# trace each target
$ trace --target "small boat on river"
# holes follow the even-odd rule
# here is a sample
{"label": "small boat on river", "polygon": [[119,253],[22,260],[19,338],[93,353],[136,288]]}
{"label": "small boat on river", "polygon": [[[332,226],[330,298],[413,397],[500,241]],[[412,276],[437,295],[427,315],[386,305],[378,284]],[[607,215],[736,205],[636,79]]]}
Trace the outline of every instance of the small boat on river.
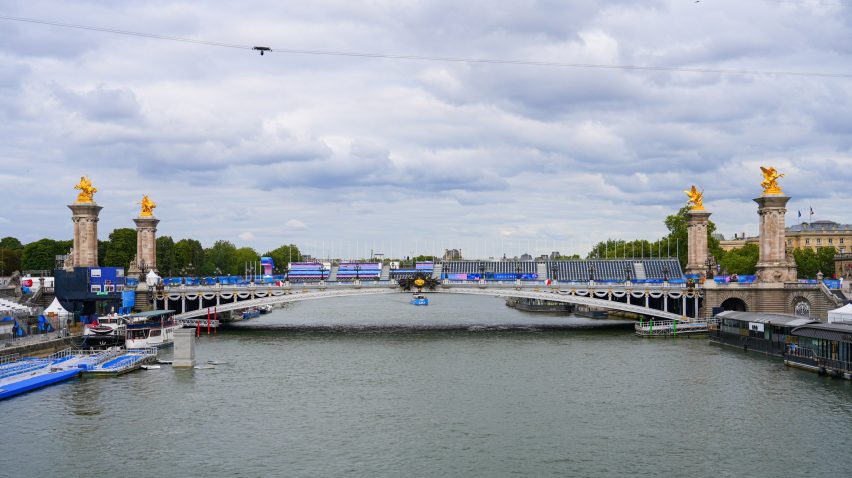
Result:
{"label": "small boat on river", "polygon": [[422,294],[414,294],[410,302],[412,305],[416,305],[418,306],[422,305],[425,306],[429,304],[429,300]]}

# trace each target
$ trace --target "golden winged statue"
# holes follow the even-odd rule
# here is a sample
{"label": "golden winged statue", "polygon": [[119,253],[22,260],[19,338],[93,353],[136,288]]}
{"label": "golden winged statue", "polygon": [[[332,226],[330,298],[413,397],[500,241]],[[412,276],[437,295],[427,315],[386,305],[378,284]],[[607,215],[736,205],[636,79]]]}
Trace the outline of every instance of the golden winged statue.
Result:
{"label": "golden winged statue", "polygon": [[704,211],[703,202],[703,192],[697,190],[696,186],[692,184],[691,190],[686,190],[684,191],[689,198],[686,206],[691,206],[689,210],[696,211]]}
{"label": "golden winged statue", "polygon": [[81,190],[77,197],[76,203],[93,203],[93,197],[94,193],[98,191],[91,183],[87,176],[82,176],[79,183],[73,188],[77,190]]}
{"label": "golden winged statue", "polygon": [[147,195],[143,195],[143,198],[141,202],[141,210],[140,217],[151,217],[153,214],[153,209],[157,207],[156,203],[150,200]]}
{"label": "golden winged statue", "polygon": [[770,167],[766,168],[761,166],[760,168],[764,178],[760,185],[764,188],[764,194],[783,194],[783,193],[777,182],[780,178],[784,177],[784,174],[779,174],[775,167]]}

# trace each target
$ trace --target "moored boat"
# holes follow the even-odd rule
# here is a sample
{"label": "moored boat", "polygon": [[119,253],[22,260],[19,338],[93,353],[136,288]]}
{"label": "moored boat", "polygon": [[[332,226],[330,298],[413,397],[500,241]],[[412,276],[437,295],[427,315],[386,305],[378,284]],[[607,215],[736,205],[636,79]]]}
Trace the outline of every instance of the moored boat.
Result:
{"label": "moored boat", "polygon": [[173,345],[174,341],[174,332],[175,326],[173,318],[174,311],[170,310],[156,310],[145,312],[137,313],[130,316],[127,321],[127,334],[125,345],[127,349],[144,349],[154,347],[162,348],[163,347]]}
{"label": "moored boat", "polygon": [[410,302],[413,305],[424,305],[424,306],[429,304],[428,298],[421,294],[414,294]]}

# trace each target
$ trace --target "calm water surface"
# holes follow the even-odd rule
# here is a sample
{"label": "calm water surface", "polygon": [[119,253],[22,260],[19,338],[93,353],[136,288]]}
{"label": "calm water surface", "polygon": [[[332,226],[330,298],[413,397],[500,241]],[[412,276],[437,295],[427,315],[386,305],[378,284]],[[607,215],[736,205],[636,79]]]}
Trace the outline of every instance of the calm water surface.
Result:
{"label": "calm water surface", "polygon": [[80,379],[0,403],[1,476],[27,477],[156,476],[694,476],[848,476],[852,459],[852,384],[784,367],[776,360],[709,345],[705,339],[640,340],[625,328],[589,329],[590,319],[526,314],[503,306],[502,299],[435,295],[429,307],[414,307],[401,295],[330,299],[293,305],[199,341],[198,360],[228,361],[214,369],[141,371],[110,379]]}

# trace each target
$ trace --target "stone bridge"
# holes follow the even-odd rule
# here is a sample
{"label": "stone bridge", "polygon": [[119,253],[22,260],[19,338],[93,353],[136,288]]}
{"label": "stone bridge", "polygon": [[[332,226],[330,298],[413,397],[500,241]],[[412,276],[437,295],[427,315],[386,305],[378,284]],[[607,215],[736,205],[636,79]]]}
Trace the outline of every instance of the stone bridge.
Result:
{"label": "stone bridge", "polygon": [[[442,294],[482,295],[505,298],[523,298],[538,299],[631,313],[668,320],[685,321],[699,316],[701,291],[677,286],[636,287],[605,285],[593,285],[519,286],[515,284],[446,284],[426,293]],[[208,308],[216,308],[217,312],[224,313],[258,306],[339,297],[392,294],[404,292],[394,284],[330,285],[312,284],[287,287],[183,287],[169,288],[156,299],[155,307],[178,310],[177,319],[187,319],[206,315]]]}

